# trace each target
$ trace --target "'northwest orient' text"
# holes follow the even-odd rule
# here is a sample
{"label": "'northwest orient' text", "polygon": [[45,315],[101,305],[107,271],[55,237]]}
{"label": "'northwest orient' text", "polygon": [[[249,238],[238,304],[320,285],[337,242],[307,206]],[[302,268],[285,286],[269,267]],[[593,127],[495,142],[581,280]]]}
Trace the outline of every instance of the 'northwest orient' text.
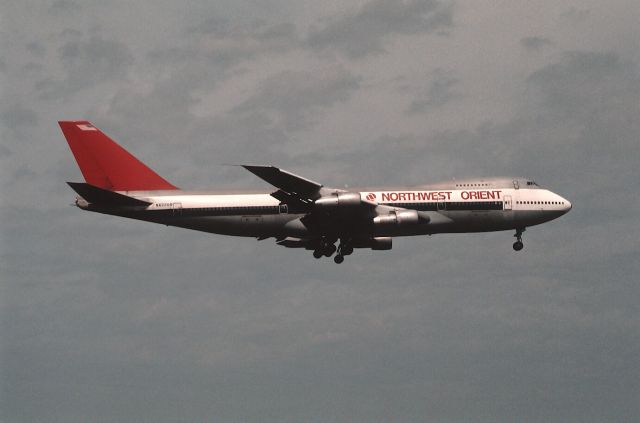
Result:
{"label": "'northwest orient' text", "polygon": [[[429,191],[425,192],[385,192],[381,193],[383,202],[408,201],[450,201],[451,197],[452,191]],[[460,198],[463,200],[501,200],[501,191],[497,190],[482,190],[480,191],[460,191]]]}

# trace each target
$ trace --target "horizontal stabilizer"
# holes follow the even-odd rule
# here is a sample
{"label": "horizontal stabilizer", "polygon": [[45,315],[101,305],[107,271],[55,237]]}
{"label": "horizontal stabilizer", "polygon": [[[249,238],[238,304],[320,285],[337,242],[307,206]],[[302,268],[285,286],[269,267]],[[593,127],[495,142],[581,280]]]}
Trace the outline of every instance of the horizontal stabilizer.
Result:
{"label": "horizontal stabilizer", "polygon": [[67,182],[69,186],[88,202],[94,204],[108,206],[147,206],[152,203],[121,194],[97,187],[93,185],[86,183]]}

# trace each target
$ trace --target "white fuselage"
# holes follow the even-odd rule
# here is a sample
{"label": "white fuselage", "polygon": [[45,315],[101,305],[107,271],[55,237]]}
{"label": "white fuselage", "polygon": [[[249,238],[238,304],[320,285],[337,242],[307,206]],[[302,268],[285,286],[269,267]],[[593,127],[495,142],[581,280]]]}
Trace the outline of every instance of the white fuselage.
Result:
{"label": "white fuselage", "polygon": [[[354,236],[404,236],[453,232],[480,232],[521,229],[555,219],[571,210],[571,203],[562,197],[527,180],[501,178],[493,179],[442,183],[418,188],[393,190],[388,189],[357,190],[362,200],[372,204],[376,215],[392,213],[396,210],[417,210],[427,224],[368,225],[350,221],[336,222],[341,231],[352,231]],[[317,235],[314,227],[304,222],[305,213],[291,209],[267,193],[237,194],[194,193],[180,191],[128,192],[124,194],[150,202],[147,207],[125,208],[102,208],[79,203],[80,207],[95,211],[207,232],[230,235],[256,237],[289,237],[308,238]],[[341,220],[339,214],[334,219]]]}

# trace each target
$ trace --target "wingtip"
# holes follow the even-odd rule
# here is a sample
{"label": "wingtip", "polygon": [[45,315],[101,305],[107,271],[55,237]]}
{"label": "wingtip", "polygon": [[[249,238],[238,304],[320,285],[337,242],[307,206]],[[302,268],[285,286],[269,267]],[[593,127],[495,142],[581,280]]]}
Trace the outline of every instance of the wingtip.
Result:
{"label": "wingtip", "polygon": [[272,168],[277,169],[277,167],[272,165],[268,165],[252,164],[240,164],[235,166],[240,166],[246,168],[246,169],[253,168],[257,169],[260,168]]}
{"label": "wingtip", "polygon": [[246,169],[253,168],[276,168],[275,166],[271,165],[265,165],[251,164],[231,163],[222,163],[219,165],[223,166],[238,167],[242,167]]}

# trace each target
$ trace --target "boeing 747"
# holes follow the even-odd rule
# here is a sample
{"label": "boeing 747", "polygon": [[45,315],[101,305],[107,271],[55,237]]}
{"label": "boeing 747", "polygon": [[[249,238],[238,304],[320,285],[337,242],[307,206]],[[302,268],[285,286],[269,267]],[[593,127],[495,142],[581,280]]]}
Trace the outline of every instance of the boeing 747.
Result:
{"label": "boeing 747", "polygon": [[515,230],[513,249],[518,252],[523,249],[522,235],[526,228],[556,219],[572,209],[571,203],[559,195],[541,187],[533,180],[522,178],[487,178],[451,181],[403,189],[377,188],[347,190],[329,187],[273,166],[243,165],[245,169],[273,186],[271,191],[251,193],[196,192],[181,190],[160,176],[87,121],[60,121],[60,126],[86,182],[68,182],[78,195],[74,204],[84,210],[212,233],[261,239],[274,238],[277,244],[285,247],[311,250],[315,258],[334,256],[335,263],[340,263],[357,248],[391,250],[393,237],[445,233],[466,233]]}

